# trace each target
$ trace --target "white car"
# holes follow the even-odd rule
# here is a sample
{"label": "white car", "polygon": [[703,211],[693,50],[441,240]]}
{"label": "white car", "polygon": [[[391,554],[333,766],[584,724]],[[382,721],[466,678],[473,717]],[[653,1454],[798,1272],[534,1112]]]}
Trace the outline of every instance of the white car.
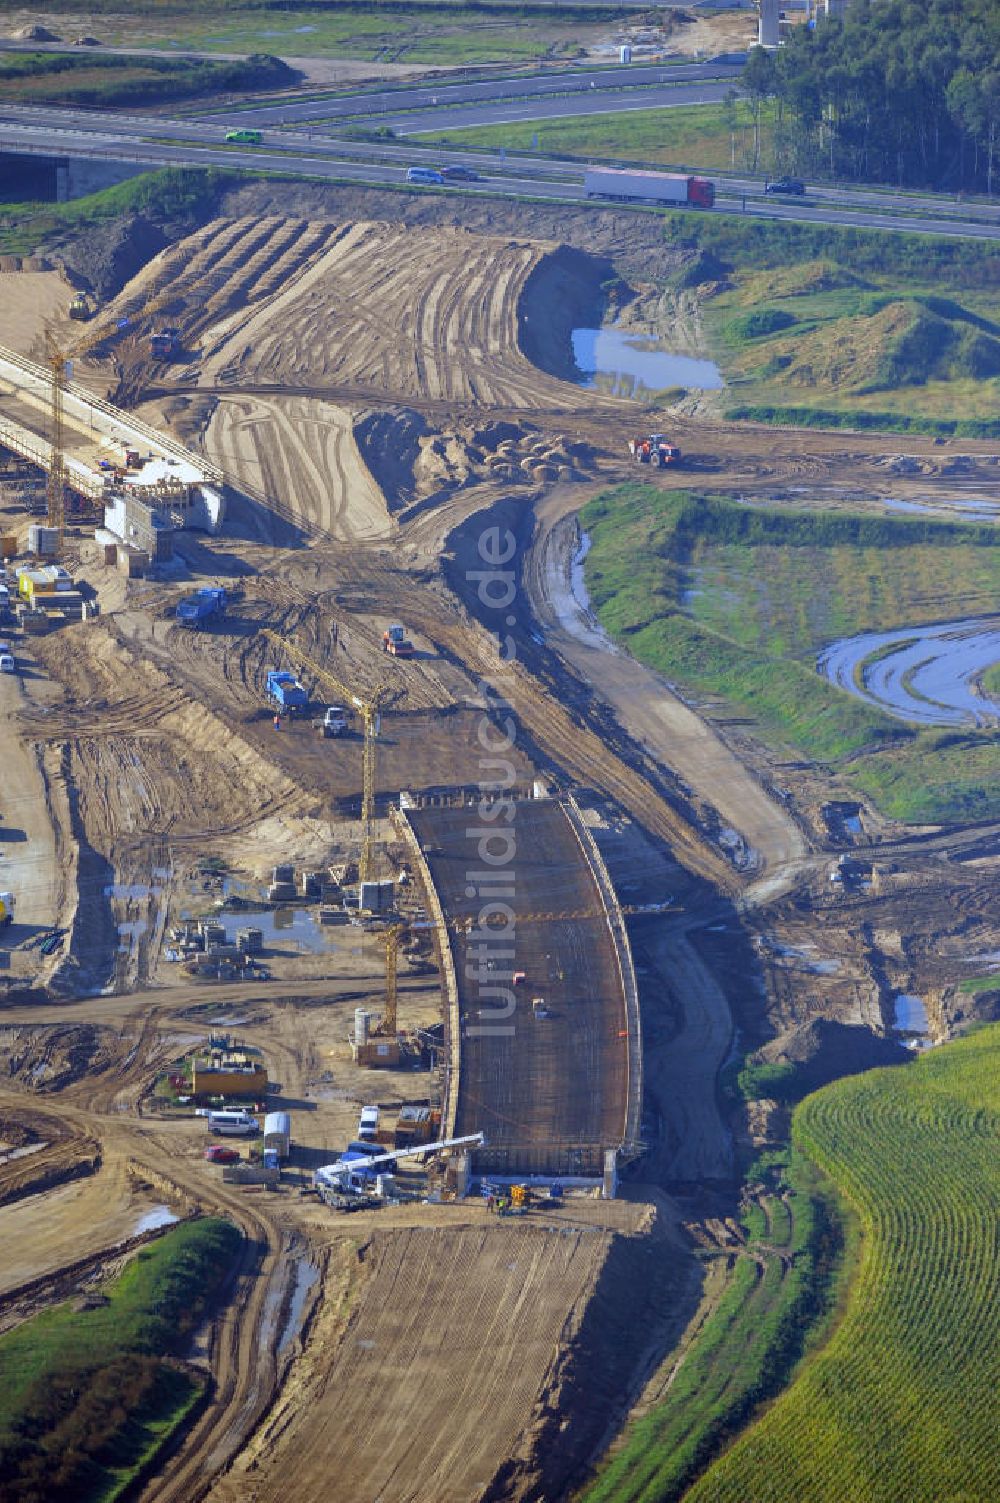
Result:
{"label": "white car", "polygon": [[13,655],[9,652],[0,652],[0,673],[15,674],[16,670],[16,664]]}

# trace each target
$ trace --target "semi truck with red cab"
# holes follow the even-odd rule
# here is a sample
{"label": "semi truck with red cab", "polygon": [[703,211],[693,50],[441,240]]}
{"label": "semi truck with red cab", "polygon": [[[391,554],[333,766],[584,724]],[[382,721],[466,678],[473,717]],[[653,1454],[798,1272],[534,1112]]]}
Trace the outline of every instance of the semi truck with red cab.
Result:
{"label": "semi truck with red cab", "polygon": [[588,167],[585,172],[584,189],[587,197],[692,207],[711,208],[715,200],[715,184],[710,180],[698,177],[659,172]]}

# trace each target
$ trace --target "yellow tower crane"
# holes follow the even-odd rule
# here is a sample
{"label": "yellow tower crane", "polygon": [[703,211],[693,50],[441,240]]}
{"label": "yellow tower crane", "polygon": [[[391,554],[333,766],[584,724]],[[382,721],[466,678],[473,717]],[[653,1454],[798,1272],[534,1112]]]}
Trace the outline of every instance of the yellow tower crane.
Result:
{"label": "yellow tower crane", "polygon": [[400,940],[407,927],[406,923],[395,923],[384,931],[385,969],[385,1002],[382,1020],[375,1032],[383,1037],[395,1038],[397,1031],[397,979],[399,946]]}
{"label": "yellow tower crane", "polygon": [[351,703],[361,715],[363,723],[363,752],[361,818],[362,833],[359,872],[360,882],[372,881],[374,867],[374,822],[376,743],[379,734],[381,709],[388,696],[382,687],[367,695],[357,694],[292,642],[266,627],[261,634],[291,661],[299,671],[306,671],[333,694]]}
{"label": "yellow tower crane", "polygon": [[[376,1036],[393,1039],[397,1034],[398,1000],[397,977],[400,942],[405,932],[419,930],[469,932],[476,921],[471,917],[446,919],[443,923],[434,919],[420,919],[412,922],[402,919],[388,926],[383,932],[385,959],[385,1000],[382,1020],[373,1031]],[[548,923],[587,920],[606,921],[604,909],[588,909],[547,912],[533,912],[517,915],[518,923]],[[669,913],[675,915],[685,910],[669,901],[642,905],[620,905],[624,916],[639,916]],[[544,1010],[537,1015],[545,1017]],[[514,977],[522,974],[514,971]]]}

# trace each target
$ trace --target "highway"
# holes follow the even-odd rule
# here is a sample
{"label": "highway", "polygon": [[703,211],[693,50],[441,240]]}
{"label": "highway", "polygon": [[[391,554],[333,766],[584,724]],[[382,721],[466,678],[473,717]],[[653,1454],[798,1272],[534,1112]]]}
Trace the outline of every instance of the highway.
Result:
{"label": "highway", "polygon": [[624,113],[638,110],[661,109],[720,102],[733,87],[732,80],[706,80],[699,83],[649,86],[604,94],[572,95],[442,108],[421,110],[386,114],[379,117],[379,124],[387,126],[399,136],[518,122],[541,122],[558,118]]}
{"label": "highway", "polygon": [[[231,119],[183,119],[40,107],[0,107],[0,150],[16,153],[133,162],[151,166],[214,166],[335,181],[402,186],[407,165],[440,163],[442,152],[412,144],[337,139],[314,126],[306,131],[272,130],[259,147],[236,147],[223,144]],[[888,229],[984,240],[1000,240],[1000,210],[986,206],[967,206],[945,196],[829,186],[813,189],[801,200],[765,198],[761,179],[716,173],[717,210],[806,223]],[[446,190],[484,195],[527,196],[571,202],[586,201],[582,191],[583,164],[534,154],[505,154],[479,149],[449,153],[446,160],[468,164],[482,174],[483,182]],[[569,101],[542,97],[531,109],[559,108]],[[445,120],[467,112],[462,108],[438,111]],[[469,108],[488,112],[498,106],[478,104]],[[712,85],[682,85],[675,93]]]}
{"label": "highway", "polygon": [[742,71],[742,63],[718,62],[672,65],[633,65],[600,69],[565,69],[541,75],[517,74],[469,83],[435,84],[333,94],[300,102],[280,101],[257,107],[239,108],[238,123],[258,127],[292,124],[312,120],[331,121],[366,115],[394,115],[436,107],[450,110],[459,104],[484,104],[513,99],[543,99],[553,96],[582,95],[588,97],[587,113],[595,102],[588,96],[601,93],[723,80],[736,81]]}

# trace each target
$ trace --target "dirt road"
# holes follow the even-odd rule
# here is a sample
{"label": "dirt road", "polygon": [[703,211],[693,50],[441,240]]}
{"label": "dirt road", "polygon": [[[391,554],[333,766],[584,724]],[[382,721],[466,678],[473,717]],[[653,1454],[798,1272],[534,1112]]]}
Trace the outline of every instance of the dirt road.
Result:
{"label": "dirt road", "polygon": [[[0,679],[0,886],[15,893],[15,923],[0,932],[0,945],[5,952],[40,932],[66,921],[76,899],[72,889],[75,855],[65,847],[65,828],[52,803],[61,796],[45,773],[41,750],[24,739],[17,721],[27,701],[20,677],[3,675]],[[9,959],[12,973],[21,974],[34,962],[15,952]]]}
{"label": "dirt road", "polygon": [[532,546],[525,563],[524,576],[533,610],[544,628],[547,646],[564,658],[611,708],[624,728],[655,760],[675,772],[705,805],[716,808],[724,826],[740,833],[749,849],[749,869],[793,880],[797,866],[807,854],[806,839],[788,812],[766,793],[751,771],[735,757],[710,727],[671,690],[664,679],[611,643],[581,599],[582,579],[574,577],[574,563],[580,548],[580,532],[574,516],[582,503],[578,488],[554,487],[536,507],[537,524]]}

